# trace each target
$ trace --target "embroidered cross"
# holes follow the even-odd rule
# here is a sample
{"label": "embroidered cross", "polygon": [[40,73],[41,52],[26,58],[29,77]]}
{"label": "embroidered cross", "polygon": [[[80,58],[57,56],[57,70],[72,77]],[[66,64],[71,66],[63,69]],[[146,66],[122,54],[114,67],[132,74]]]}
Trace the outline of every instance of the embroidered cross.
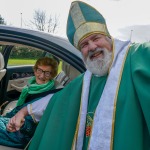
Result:
{"label": "embroidered cross", "polygon": [[91,135],[92,127],[93,120],[88,113],[87,117],[86,126],[86,137],[89,137]]}

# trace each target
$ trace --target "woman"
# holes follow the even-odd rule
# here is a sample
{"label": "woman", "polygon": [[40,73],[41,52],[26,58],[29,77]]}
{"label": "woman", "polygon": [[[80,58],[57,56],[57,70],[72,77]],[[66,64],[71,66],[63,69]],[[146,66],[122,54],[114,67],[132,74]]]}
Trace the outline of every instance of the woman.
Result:
{"label": "woman", "polygon": [[58,67],[58,63],[54,59],[46,57],[42,58],[40,58],[36,63],[33,70],[34,70],[34,75],[36,76],[30,79],[32,80],[29,80],[27,87],[24,88],[22,92],[18,101],[17,106],[23,105],[25,101],[26,102],[30,101],[30,95],[34,95],[40,93],[42,93],[55,88],[54,86],[54,82],[53,78],[57,75]]}
{"label": "woman", "polygon": [[7,131],[6,128],[6,126],[10,118],[14,116],[20,109],[30,103],[39,99],[43,97],[55,89],[55,84],[53,78],[57,75],[58,67],[58,63],[55,59],[46,57],[38,59],[33,69],[34,70],[34,74],[35,76],[31,78],[28,82],[28,85],[22,90],[21,94],[17,103],[17,107],[15,108],[10,112],[5,115],[0,117],[0,145],[4,145],[13,147],[24,148],[25,146],[29,141],[33,135],[37,125],[32,119],[29,115],[25,119],[25,123],[23,127],[22,127],[20,131],[12,133]]}

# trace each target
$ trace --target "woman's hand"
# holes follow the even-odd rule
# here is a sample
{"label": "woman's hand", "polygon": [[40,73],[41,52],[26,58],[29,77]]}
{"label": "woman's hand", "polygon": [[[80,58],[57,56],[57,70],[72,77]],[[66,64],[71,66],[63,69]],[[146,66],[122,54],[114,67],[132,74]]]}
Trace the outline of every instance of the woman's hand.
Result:
{"label": "woman's hand", "polygon": [[14,116],[10,119],[7,125],[7,130],[10,132],[16,132],[17,131],[21,128],[25,121],[25,116],[29,115],[28,114],[27,107],[22,108],[15,116]]}

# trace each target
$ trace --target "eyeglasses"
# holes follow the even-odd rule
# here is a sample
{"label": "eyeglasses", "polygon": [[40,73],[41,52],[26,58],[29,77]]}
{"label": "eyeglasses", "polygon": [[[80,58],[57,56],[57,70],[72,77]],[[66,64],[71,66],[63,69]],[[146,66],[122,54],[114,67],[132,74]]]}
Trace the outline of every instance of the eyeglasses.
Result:
{"label": "eyeglasses", "polygon": [[38,68],[37,67],[36,72],[37,74],[41,74],[44,73],[45,77],[50,77],[52,73],[53,72],[47,71],[43,71],[42,69]]}

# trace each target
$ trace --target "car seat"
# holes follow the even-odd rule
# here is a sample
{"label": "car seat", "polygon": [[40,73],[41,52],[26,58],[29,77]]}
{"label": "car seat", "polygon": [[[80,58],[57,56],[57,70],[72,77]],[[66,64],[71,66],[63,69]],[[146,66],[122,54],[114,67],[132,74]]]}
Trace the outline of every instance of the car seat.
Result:
{"label": "car seat", "polygon": [[80,74],[80,72],[72,66],[66,62],[63,61],[62,64],[62,70],[57,76],[55,79],[57,81],[62,85],[65,86],[66,85],[76,77]]}

